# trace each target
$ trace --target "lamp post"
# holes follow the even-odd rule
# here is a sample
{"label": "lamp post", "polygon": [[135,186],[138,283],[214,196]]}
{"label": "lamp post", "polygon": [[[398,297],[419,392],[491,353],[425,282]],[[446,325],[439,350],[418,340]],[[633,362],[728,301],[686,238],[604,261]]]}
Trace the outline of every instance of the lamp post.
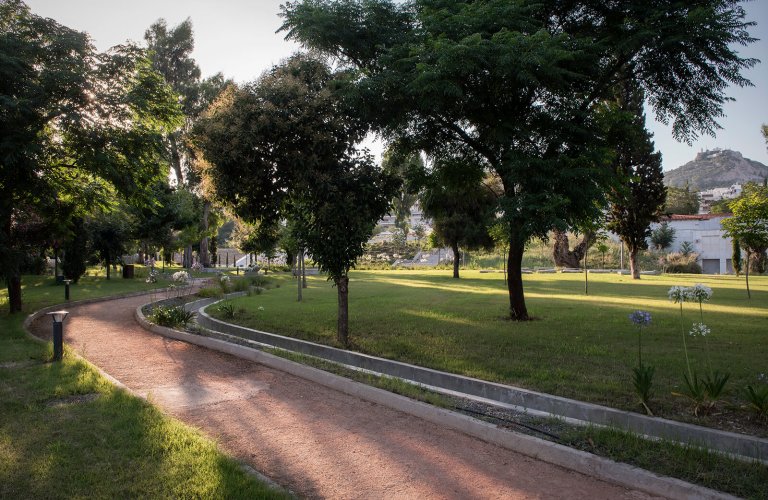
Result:
{"label": "lamp post", "polygon": [[70,279],[64,279],[65,289],[65,300],[70,300],[70,285],[73,281]]}
{"label": "lamp post", "polygon": [[46,314],[52,317],[53,323],[53,338],[54,350],[53,361],[61,361],[63,356],[63,320],[68,316],[68,311],[61,310],[48,313]]}

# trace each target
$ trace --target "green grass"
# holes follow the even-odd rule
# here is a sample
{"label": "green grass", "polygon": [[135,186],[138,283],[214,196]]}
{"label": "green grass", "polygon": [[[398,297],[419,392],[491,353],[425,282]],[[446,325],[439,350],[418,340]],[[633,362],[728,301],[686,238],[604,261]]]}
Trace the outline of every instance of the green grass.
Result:
{"label": "green grass", "polygon": [[682,445],[666,441],[650,441],[641,437],[610,428],[593,428],[574,428],[563,436],[563,443],[569,446],[658,473],[662,475],[673,477],[745,498],[756,499],[764,499],[768,488],[768,466],[758,462],[744,462],[713,452],[694,447]]}
{"label": "green grass", "polygon": [[[350,286],[350,328],[354,350],[492,381],[508,383],[553,394],[631,410],[640,411],[631,384],[631,368],[637,364],[637,331],[627,317],[635,308],[650,311],[654,324],[644,330],[644,361],[656,367],[654,396],[650,405],[657,415],[691,421],[690,402],[671,393],[681,389],[685,364],[678,306],[666,299],[669,286],[705,283],[714,289],[712,301],[704,306],[704,321],[713,329],[708,339],[713,369],[732,372],[726,396],[738,405],[737,394],[746,384],[755,384],[759,374],[768,372],[768,343],[765,336],[768,329],[768,277],[751,278],[752,300],[747,300],[743,279],[730,276],[679,275],[645,276],[639,282],[619,275],[590,275],[590,295],[583,295],[583,274],[532,274],[524,277],[527,305],[535,320],[522,323],[507,321],[508,297],[501,275],[465,271],[461,280],[453,280],[446,271],[353,271]],[[286,275],[283,286],[256,296],[233,299],[236,308],[246,309],[235,321],[243,325],[335,346],[336,324],[336,290],[322,277],[309,277],[309,289],[304,291],[304,302],[296,303],[294,282]],[[707,365],[704,339],[688,337],[688,347],[693,367],[702,373]],[[684,325],[686,332],[699,317],[698,305],[684,304]],[[717,413],[695,421],[707,425],[727,427]],[[744,412],[748,431],[765,436],[766,428],[750,421]]]}
{"label": "green grass", "polygon": [[[220,452],[214,443],[196,431],[164,415],[152,405],[110,385],[87,363],[67,354],[61,363],[47,363],[52,351],[51,346],[29,339],[21,327],[25,314],[8,315],[0,314],[0,362],[19,364],[0,368],[0,498],[64,498],[81,497],[114,498],[135,497],[280,498],[286,496],[268,488],[243,471],[237,462]],[[72,300],[145,290],[150,286],[138,279],[130,280],[88,277],[72,287]],[[25,311],[61,302],[63,298],[63,286],[52,285],[52,278],[24,277]],[[73,402],[71,398],[78,395],[92,395],[84,401]],[[0,299],[8,300],[4,290]]]}

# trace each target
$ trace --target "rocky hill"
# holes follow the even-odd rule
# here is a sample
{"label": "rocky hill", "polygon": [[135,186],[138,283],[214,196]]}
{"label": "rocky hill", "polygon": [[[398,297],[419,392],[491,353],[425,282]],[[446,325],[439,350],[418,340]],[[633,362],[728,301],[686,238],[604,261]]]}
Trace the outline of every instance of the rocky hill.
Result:
{"label": "rocky hill", "polygon": [[749,181],[761,182],[768,177],[768,166],[756,161],[745,158],[738,151],[716,149],[698,153],[695,159],[682,166],[664,173],[664,184],[682,188],[688,182],[692,190],[705,190],[718,187],[726,187],[738,183],[742,184]]}

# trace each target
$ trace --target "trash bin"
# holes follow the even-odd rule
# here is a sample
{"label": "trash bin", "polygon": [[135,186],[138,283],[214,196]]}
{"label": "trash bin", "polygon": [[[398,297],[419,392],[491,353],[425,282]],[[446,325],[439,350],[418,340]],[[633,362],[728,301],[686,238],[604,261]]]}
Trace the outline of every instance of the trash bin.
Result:
{"label": "trash bin", "polygon": [[122,268],[122,277],[126,279],[133,279],[134,277],[134,265],[132,264],[125,264]]}

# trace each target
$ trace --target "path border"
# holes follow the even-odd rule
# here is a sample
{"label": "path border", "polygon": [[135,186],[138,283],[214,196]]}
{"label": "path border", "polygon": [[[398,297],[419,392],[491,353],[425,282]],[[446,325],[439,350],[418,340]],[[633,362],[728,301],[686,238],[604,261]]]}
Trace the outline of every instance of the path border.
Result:
{"label": "path border", "polygon": [[[216,332],[324,359],[351,367],[398,378],[439,391],[462,394],[512,407],[516,409],[562,418],[572,423],[614,427],[645,436],[673,441],[716,451],[744,460],[768,463],[768,439],[703,427],[687,423],[649,416],[548,394],[436,370],[341,349],[232,324],[211,317],[204,309],[224,299],[204,299],[186,304],[187,309],[198,311],[196,322],[203,327]],[[226,297],[243,296],[244,291]]]}
{"label": "path border", "polygon": [[675,499],[733,499],[737,497],[678,479],[659,475],[641,468],[618,462],[535,437],[517,433],[480,420],[421,402],[264,352],[256,347],[250,347],[218,339],[184,332],[153,324],[144,315],[142,310],[147,304],[135,308],[136,321],[147,330],[166,337],[204,347],[258,363],[320,384],[337,391],[394,409],[438,425],[443,426],[521,454],[608,482],[652,494]]}

